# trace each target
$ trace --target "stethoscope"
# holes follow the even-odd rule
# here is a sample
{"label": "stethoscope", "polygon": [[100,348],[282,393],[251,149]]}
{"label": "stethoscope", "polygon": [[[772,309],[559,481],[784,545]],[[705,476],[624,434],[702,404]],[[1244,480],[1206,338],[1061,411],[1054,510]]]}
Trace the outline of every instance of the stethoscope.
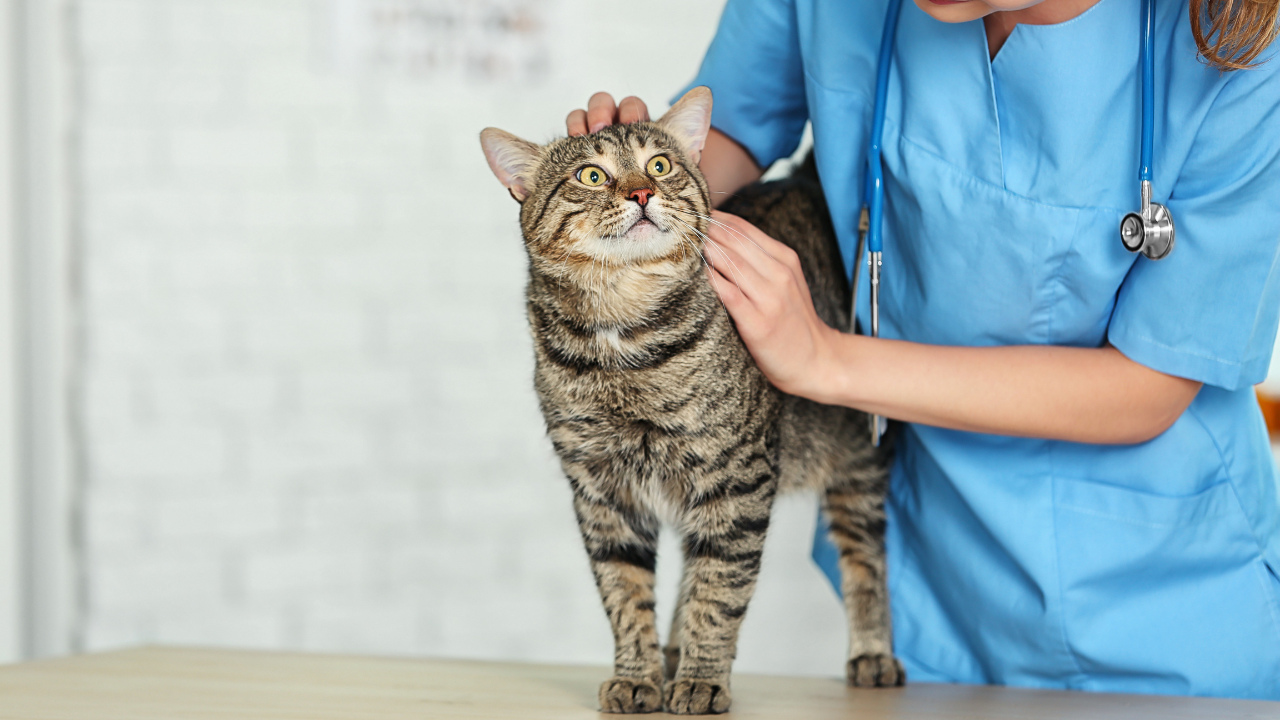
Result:
{"label": "stethoscope", "polygon": [[[1139,174],[1141,201],[1141,211],[1126,214],[1120,222],[1121,243],[1129,252],[1138,252],[1155,261],[1170,255],[1175,240],[1174,223],[1167,207],[1152,201],[1151,168],[1154,124],[1154,0],[1141,0],[1142,26],[1139,63],[1141,68],[1141,157]],[[870,271],[870,302],[871,336],[879,337],[879,297],[881,281],[884,196],[881,148],[889,72],[902,0],[889,0],[877,68],[875,103],[868,152],[863,205],[859,217],[857,259],[867,252]],[[886,418],[875,414],[871,418],[872,443],[878,446],[887,425]],[[855,262],[850,323],[855,323],[859,263]]]}

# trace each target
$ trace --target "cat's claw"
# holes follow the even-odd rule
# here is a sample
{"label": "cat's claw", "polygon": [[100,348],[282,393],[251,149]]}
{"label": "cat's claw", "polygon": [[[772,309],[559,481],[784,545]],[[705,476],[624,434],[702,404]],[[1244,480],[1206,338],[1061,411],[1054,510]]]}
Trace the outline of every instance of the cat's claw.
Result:
{"label": "cat's claw", "polygon": [[681,679],[667,683],[664,693],[665,699],[664,705],[668,713],[677,714],[717,714],[727,712],[731,703],[731,695],[727,681],[719,682],[689,679]]}
{"label": "cat's claw", "polygon": [[661,693],[657,685],[646,679],[615,676],[601,684],[599,691],[599,701],[602,712],[615,713],[647,713],[656,712],[662,709]]}
{"label": "cat's claw", "polygon": [[906,673],[899,661],[890,654],[873,653],[861,655],[850,660],[847,666],[847,674],[848,684],[855,687],[887,687],[900,686],[905,683]]}

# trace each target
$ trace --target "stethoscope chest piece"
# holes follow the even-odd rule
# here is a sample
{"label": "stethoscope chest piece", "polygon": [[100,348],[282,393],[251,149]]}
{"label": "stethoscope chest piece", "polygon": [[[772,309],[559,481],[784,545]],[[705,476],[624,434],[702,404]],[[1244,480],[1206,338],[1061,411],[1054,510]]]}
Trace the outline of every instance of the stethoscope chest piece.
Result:
{"label": "stethoscope chest piece", "polygon": [[1151,202],[1151,186],[1149,181],[1142,181],[1142,211],[1125,214],[1120,225],[1121,242],[1129,252],[1140,252],[1151,260],[1164,259],[1172,250],[1175,242],[1176,232],[1172,217],[1167,208],[1163,204]]}

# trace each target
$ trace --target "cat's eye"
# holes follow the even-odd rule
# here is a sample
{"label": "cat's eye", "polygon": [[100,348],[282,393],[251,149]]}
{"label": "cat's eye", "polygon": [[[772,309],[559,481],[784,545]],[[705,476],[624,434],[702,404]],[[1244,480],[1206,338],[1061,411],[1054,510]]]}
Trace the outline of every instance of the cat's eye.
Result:
{"label": "cat's eye", "polygon": [[577,178],[581,183],[590,187],[597,187],[607,183],[608,177],[604,170],[596,166],[587,166],[578,171]]}
{"label": "cat's eye", "polygon": [[666,156],[658,155],[649,160],[646,167],[647,171],[651,176],[658,177],[668,174],[671,169],[671,162]]}

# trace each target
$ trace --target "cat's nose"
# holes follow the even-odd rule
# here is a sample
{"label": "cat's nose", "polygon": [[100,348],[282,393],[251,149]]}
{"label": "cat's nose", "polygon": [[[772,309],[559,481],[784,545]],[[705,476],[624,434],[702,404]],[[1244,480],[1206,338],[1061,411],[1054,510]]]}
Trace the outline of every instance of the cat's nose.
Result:
{"label": "cat's nose", "polygon": [[654,190],[650,188],[639,188],[632,191],[628,196],[629,199],[634,200],[642,207],[646,205],[650,197],[654,194]]}

